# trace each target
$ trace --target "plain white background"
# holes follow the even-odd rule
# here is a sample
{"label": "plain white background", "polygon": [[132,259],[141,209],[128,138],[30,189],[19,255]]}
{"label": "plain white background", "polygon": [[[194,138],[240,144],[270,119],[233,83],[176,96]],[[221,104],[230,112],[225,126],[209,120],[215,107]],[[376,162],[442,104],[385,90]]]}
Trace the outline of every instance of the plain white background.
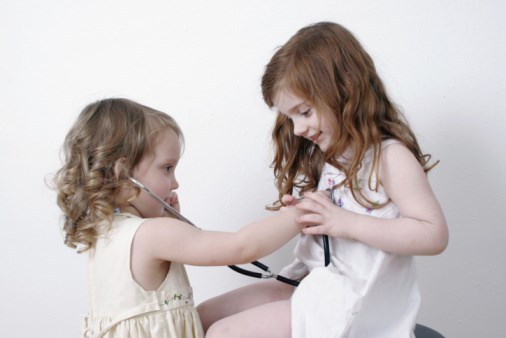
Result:
{"label": "plain white background", "polygon": [[[302,26],[322,20],[337,21],[352,30],[371,55],[392,97],[404,110],[424,149],[442,162],[428,177],[445,211],[451,232],[450,246],[441,256],[417,258],[423,301],[418,322],[434,327],[449,337],[500,337],[504,319],[506,268],[504,215],[506,194],[506,105],[504,99],[506,88],[506,43],[505,2],[499,0],[397,1],[296,1],[56,1],[0,0],[0,151],[1,157],[0,244],[0,337],[78,337],[82,318],[88,309],[86,258],[63,245],[55,194],[45,183],[59,166],[59,150],[66,132],[83,106],[97,99],[114,96],[128,97],[169,113],[178,120],[186,135],[187,147],[178,170],[183,213],[204,229],[235,230],[248,222],[269,214],[262,208],[276,197],[270,163],[271,151],[269,136],[274,116],[261,101],[260,80],[264,67],[275,50]],[[223,267],[188,267],[197,303],[225,291],[254,281]],[[290,261],[293,242],[265,260],[276,270]]]}

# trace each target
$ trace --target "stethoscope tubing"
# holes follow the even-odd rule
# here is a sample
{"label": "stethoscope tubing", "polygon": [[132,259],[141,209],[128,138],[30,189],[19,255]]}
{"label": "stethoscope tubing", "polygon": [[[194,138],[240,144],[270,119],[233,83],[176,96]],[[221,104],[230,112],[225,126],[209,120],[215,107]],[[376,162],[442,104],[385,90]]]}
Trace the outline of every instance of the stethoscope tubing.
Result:
{"label": "stethoscope tubing", "polygon": [[327,235],[322,235],[324,252],[324,260],[325,266],[328,266],[330,263],[330,250],[329,239]]}

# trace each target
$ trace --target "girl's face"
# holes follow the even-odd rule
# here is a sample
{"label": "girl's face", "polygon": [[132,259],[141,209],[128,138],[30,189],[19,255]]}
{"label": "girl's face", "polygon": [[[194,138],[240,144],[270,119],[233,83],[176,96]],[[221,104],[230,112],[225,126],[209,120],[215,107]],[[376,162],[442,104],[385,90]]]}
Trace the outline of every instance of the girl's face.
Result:
{"label": "girl's face", "polygon": [[274,100],[274,105],[280,114],[284,115],[291,119],[294,127],[293,131],[295,135],[303,137],[317,145],[324,152],[329,149],[329,145],[331,144],[332,134],[328,124],[325,118],[321,117],[312,105],[303,99],[297,96],[291,92],[285,89],[281,89],[276,96]]}
{"label": "girl's face", "polygon": [[[171,192],[179,187],[175,175],[175,170],[179,160],[181,151],[180,146],[180,141],[176,133],[168,127],[167,129],[160,131],[156,137],[153,150],[150,154],[145,155],[134,169],[133,167],[132,176],[170,205]],[[141,217],[146,218],[159,217],[163,215],[164,211],[163,205],[145,192],[141,190],[140,195],[134,200],[130,204]]]}

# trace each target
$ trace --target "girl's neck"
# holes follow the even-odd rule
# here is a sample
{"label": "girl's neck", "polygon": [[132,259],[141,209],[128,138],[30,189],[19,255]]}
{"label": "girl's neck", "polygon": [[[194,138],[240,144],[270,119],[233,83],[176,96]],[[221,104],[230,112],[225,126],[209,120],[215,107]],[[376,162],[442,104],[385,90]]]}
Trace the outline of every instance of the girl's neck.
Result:
{"label": "girl's neck", "polygon": [[134,206],[130,204],[120,209],[120,211],[125,213],[129,213],[136,216],[143,218],[143,217],[139,210]]}

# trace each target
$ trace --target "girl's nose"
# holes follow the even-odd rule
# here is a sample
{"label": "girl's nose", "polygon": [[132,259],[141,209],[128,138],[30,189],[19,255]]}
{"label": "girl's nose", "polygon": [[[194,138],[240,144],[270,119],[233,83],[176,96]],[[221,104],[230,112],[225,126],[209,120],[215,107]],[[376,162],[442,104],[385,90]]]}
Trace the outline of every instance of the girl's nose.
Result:
{"label": "girl's nose", "polygon": [[174,178],[172,182],[171,190],[175,190],[179,188],[179,184],[177,180]]}
{"label": "girl's nose", "polygon": [[307,127],[306,124],[299,121],[295,121],[294,119],[293,124],[293,131],[296,136],[304,136],[307,131]]}

